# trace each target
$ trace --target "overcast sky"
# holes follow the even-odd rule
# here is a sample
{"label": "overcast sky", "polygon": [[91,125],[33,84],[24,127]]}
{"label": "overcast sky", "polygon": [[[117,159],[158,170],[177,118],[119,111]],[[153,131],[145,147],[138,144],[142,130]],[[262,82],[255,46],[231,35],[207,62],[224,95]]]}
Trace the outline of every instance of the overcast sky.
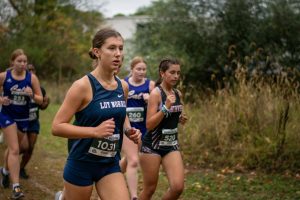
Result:
{"label": "overcast sky", "polygon": [[152,0],[93,0],[93,4],[98,6],[102,6],[100,7],[100,11],[106,16],[104,17],[111,17],[119,13],[121,13],[125,15],[127,15],[135,13],[139,7],[148,6],[151,4]]}

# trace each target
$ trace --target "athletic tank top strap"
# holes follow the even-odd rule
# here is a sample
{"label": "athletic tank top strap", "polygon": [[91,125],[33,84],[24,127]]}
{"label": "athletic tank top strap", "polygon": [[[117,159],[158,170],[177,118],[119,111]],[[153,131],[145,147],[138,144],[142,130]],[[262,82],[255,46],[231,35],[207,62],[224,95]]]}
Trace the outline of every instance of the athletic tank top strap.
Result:
{"label": "athletic tank top strap", "polygon": [[12,79],[12,77],[11,70],[7,70],[6,72],[6,76],[4,84],[7,80]]}
{"label": "athletic tank top strap", "polygon": [[96,77],[92,76],[90,73],[86,75],[88,76],[92,89],[93,97],[94,97],[96,89],[95,86],[94,81],[95,83],[95,78]]}
{"label": "athletic tank top strap", "polygon": [[178,98],[180,105],[182,103],[180,97],[178,90],[173,88],[174,93],[176,97],[177,100]]}
{"label": "athletic tank top strap", "polygon": [[147,84],[148,88],[148,92],[151,92],[149,91],[150,83],[150,79],[146,78],[145,83],[146,86]]}
{"label": "athletic tank top strap", "polygon": [[157,86],[161,93],[162,102],[163,104],[166,100],[167,96],[165,92],[161,86],[162,85],[159,85]]}
{"label": "athletic tank top strap", "polygon": [[32,74],[27,71],[26,72],[26,78],[25,79],[31,83],[31,80]]}

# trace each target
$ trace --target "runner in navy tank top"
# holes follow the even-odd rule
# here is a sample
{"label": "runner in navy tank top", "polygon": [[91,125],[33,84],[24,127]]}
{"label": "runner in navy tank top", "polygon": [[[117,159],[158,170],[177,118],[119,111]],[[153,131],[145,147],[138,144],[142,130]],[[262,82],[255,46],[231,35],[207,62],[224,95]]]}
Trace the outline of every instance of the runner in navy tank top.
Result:
{"label": "runner in navy tank top", "polygon": [[119,161],[119,153],[121,148],[123,137],[123,125],[125,120],[126,114],[126,103],[122,86],[120,80],[116,78],[118,85],[115,90],[106,90],[98,81],[92,74],[88,74],[89,81],[90,81],[93,92],[93,98],[91,102],[82,110],[76,113],[75,114],[75,118],[74,125],[79,126],[90,127],[94,127],[98,126],[102,122],[108,120],[113,119],[115,124],[115,128],[113,134],[107,137],[98,139],[94,138],[90,138],[76,139],[72,141],[73,143],[69,153],[68,160],[72,161],[73,160],[84,161],[96,163],[113,163]]}
{"label": "runner in navy tank top", "polygon": [[3,107],[1,111],[6,116],[11,118],[11,123],[16,122],[17,124],[18,129],[23,132],[26,132],[28,127],[29,117],[29,111],[30,97],[26,91],[25,92],[25,88],[30,87],[31,89],[31,73],[25,71],[25,78],[22,80],[17,80],[13,78],[11,70],[7,70],[5,79],[3,85],[3,96],[7,96],[10,101],[10,104],[6,106],[7,105],[3,105]]}
{"label": "runner in navy tank top", "polygon": [[[69,146],[69,154],[64,171],[64,191],[56,194],[56,199],[89,200],[91,196],[94,183],[98,194],[101,199],[120,199],[129,200],[129,195],[124,177],[120,170],[119,162],[120,156],[120,150],[122,146],[123,132],[135,142],[140,141],[141,133],[137,129],[131,128],[128,120],[126,117],[126,103],[128,91],[128,86],[119,80],[114,74],[122,64],[123,58],[123,39],[119,33],[113,29],[105,28],[97,32],[92,41],[92,48],[89,53],[91,58],[95,60],[95,69],[89,74],[74,82],[66,95],[64,100],[53,121],[52,126],[52,131],[53,135],[67,138],[72,140]],[[70,121],[75,114],[75,120],[72,125]]]}
{"label": "runner in navy tank top", "polygon": [[[146,111],[149,94],[155,86],[154,82],[146,78],[147,65],[145,61],[142,57],[134,57],[131,62],[131,69],[130,76],[125,78],[129,88],[127,104],[127,114],[129,118],[131,126],[139,129],[142,133],[142,138],[146,131]],[[129,138],[124,137],[123,141],[124,145],[122,150],[124,154],[124,156],[121,161],[120,164],[122,171],[126,171],[126,178],[130,194],[132,199],[137,199],[137,191],[138,177],[137,173],[139,161],[138,163],[138,146],[128,139]]]}
{"label": "runner in navy tank top", "polygon": [[28,127],[29,113],[29,103],[32,98],[39,104],[41,103],[43,98],[41,92],[39,82],[36,76],[31,74],[26,71],[27,61],[27,57],[22,49],[17,49],[12,53],[10,61],[11,63],[11,68],[5,72],[0,74],[0,87],[3,87],[3,95],[0,100],[2,107],[0,119],[0,124],[6,139],[7,147],[4,157],[4,166],[1,170],[2,179],[1,180],[2,186],[9,187],[11,179],[13,189],[12,198],[17,199],[24,196],[19,184],[19,171],[20,167],[19,158],[20,143]]}
{"label": "runner in navy tank top", "polygon": [[175,59],[165,59],[160,62],[159,68],[160,80],[156,83],[157,87],[151,92],[148,103],[146,124],[147,128],[147,132],[142,141],[140,160],[141,167],[143,175],[143,189],[139,198],[141,200],[146,200],[150,199],[155,191],[153,188],[156,188],[159,176],[159,171],[161,163],[166,173],[169,184],[169,188],[163,196],[162,199],[178,199],[184,188],[184,168],[181,155],[179,151],[178,132],[178,124],[180,123],[184,124],[187,119],[183,111],[183,106],[180,92],[175,88],[180,76],[180,63]]}
{"label": "runner in navy tank top", "polygon": [[[46,94],[45,88],[41,87],[42,94],[43,98],[43,100],[42,104],[36,104],[36,103],[32,98],[29,105],[30,109],[29,110],[29,119],[28,128],[25,134],[21,143],[21,150],[20,154],[22,154],[22,158],[20,164],[20,177],[26,179],[30,178],[26,172],[25,168],[31,158],[40,129],[39,114],[39,110],[44,110],[48,107],[49,103],[49,98]],[[27,69],[30,73],[35,74],[36,71],[34,65],[28,63],[27,68]]]}
{"label": "runner in navy tank top", "polygon": [[143,97],[144,94],[149,94],[150,92],[150,80],[146,78],[144,78],[142,85],[140,85],[136,86],[129,82],[130,77],[126,77],[125,80],[128,83],[129,89],[127,104],[127,112],[131,125],[141,131],[143,135],[146,133],[146,112],[147,104],[144,98]]}

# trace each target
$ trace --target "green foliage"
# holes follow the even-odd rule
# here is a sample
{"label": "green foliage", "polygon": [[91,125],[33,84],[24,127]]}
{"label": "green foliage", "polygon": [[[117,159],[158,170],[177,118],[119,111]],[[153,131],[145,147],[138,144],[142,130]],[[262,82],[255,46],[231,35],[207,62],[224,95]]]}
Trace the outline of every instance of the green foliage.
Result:
{"label": "green foliage", "polygon": [[[144,55],[152,68],[150,68],[150,74],[153,78],[157,73],[157,67],[159,62],[162,57],[170,56],[184,58],[185,66],[189,66],[188,58],[189,58],[195,53],[190,50],[190,46],[194,44],[192,41],[187,41],[186,39],[192,36],[195,30],[194,24],[186,21],[188,14],[186,6],[184,2],[180,1],[175,1],[174,3],[175,5],[166,3],[163,1],[159,1],[154,3],[154,8],[148,12],[153,12],[153,19],[147,24],[139,27],[136,35],[135,46],[137,52]],[[145,39],[145,35],[147,35],[147,39]],[[186,72],[188,70],[183,68]],[[179,8],[175,11],[173,10]],[[188,32],[185,30],[190,30]],[[176,12],[175,14],[172,12]]]}
{"label": "green foliage", "polygon": [[[300,34],[300,24],[299,2],[293,2],[285,0],[226,0],[222,1],[214,0],[186,0],[186,1],[174,0],[154,1],[153,5],[144,12],[150,14],[152,18],[149,23],[144,24],[139,27],[136,35],[135,48],[136,52],[145,56],[150,61],[150,67],[158,65],[159,60],[163,57],[171,55],[180,58],[182,62],[183,77],[184,85],[200,87],[212,87],[211,78],[212,73],[221,82],[224,75],[225,67],[231,64],[233,55],[237,61],[244,62],[246,56],[253,52],[253,48],[256,49],[260,48],[264,50],[266,56],[275,58],[281,65],[295,68],[299,67],[300,55]],[[151,76],[156,78],[157,68],[150,68]],[[233,45],[236,49],[235,54],[228,54],[229,50]],[[259,67],[259,63],[253,63],[253,67]]]}
{"label": "green foliage", "polygon": [[60,83],[65,79],[69,79],[84,73],[91,68],[91,61],[88,56],[88,52],[90,48],[91,37],[103,19],[100,13],[93,11],[78,11],[75,6],[65,1],[62,5],[55,0],[51,1],[20,1],[10,1],[16,3],[11,5],[13,7],[16,14],[10,17],[9,21],[5,22],[5,33],[0,36],[0,40],[5,41],[0,48],[0,65],[2,70],[8,67],[8,63],[11,52],[17,48],[23,48],[28,56],[29,62],[35,65],[40,77],[46,77],[52,80],[56,80]]}

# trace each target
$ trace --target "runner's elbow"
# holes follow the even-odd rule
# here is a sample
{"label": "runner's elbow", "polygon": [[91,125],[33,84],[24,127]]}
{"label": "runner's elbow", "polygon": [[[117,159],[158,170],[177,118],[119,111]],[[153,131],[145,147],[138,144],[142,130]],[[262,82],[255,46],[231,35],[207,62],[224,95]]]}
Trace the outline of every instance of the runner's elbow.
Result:
{"label": "runner's elbow", "polygon": [[58,129],[58,125],[54,123],[53,122],[51,131],[53,136],[60,136]]}

